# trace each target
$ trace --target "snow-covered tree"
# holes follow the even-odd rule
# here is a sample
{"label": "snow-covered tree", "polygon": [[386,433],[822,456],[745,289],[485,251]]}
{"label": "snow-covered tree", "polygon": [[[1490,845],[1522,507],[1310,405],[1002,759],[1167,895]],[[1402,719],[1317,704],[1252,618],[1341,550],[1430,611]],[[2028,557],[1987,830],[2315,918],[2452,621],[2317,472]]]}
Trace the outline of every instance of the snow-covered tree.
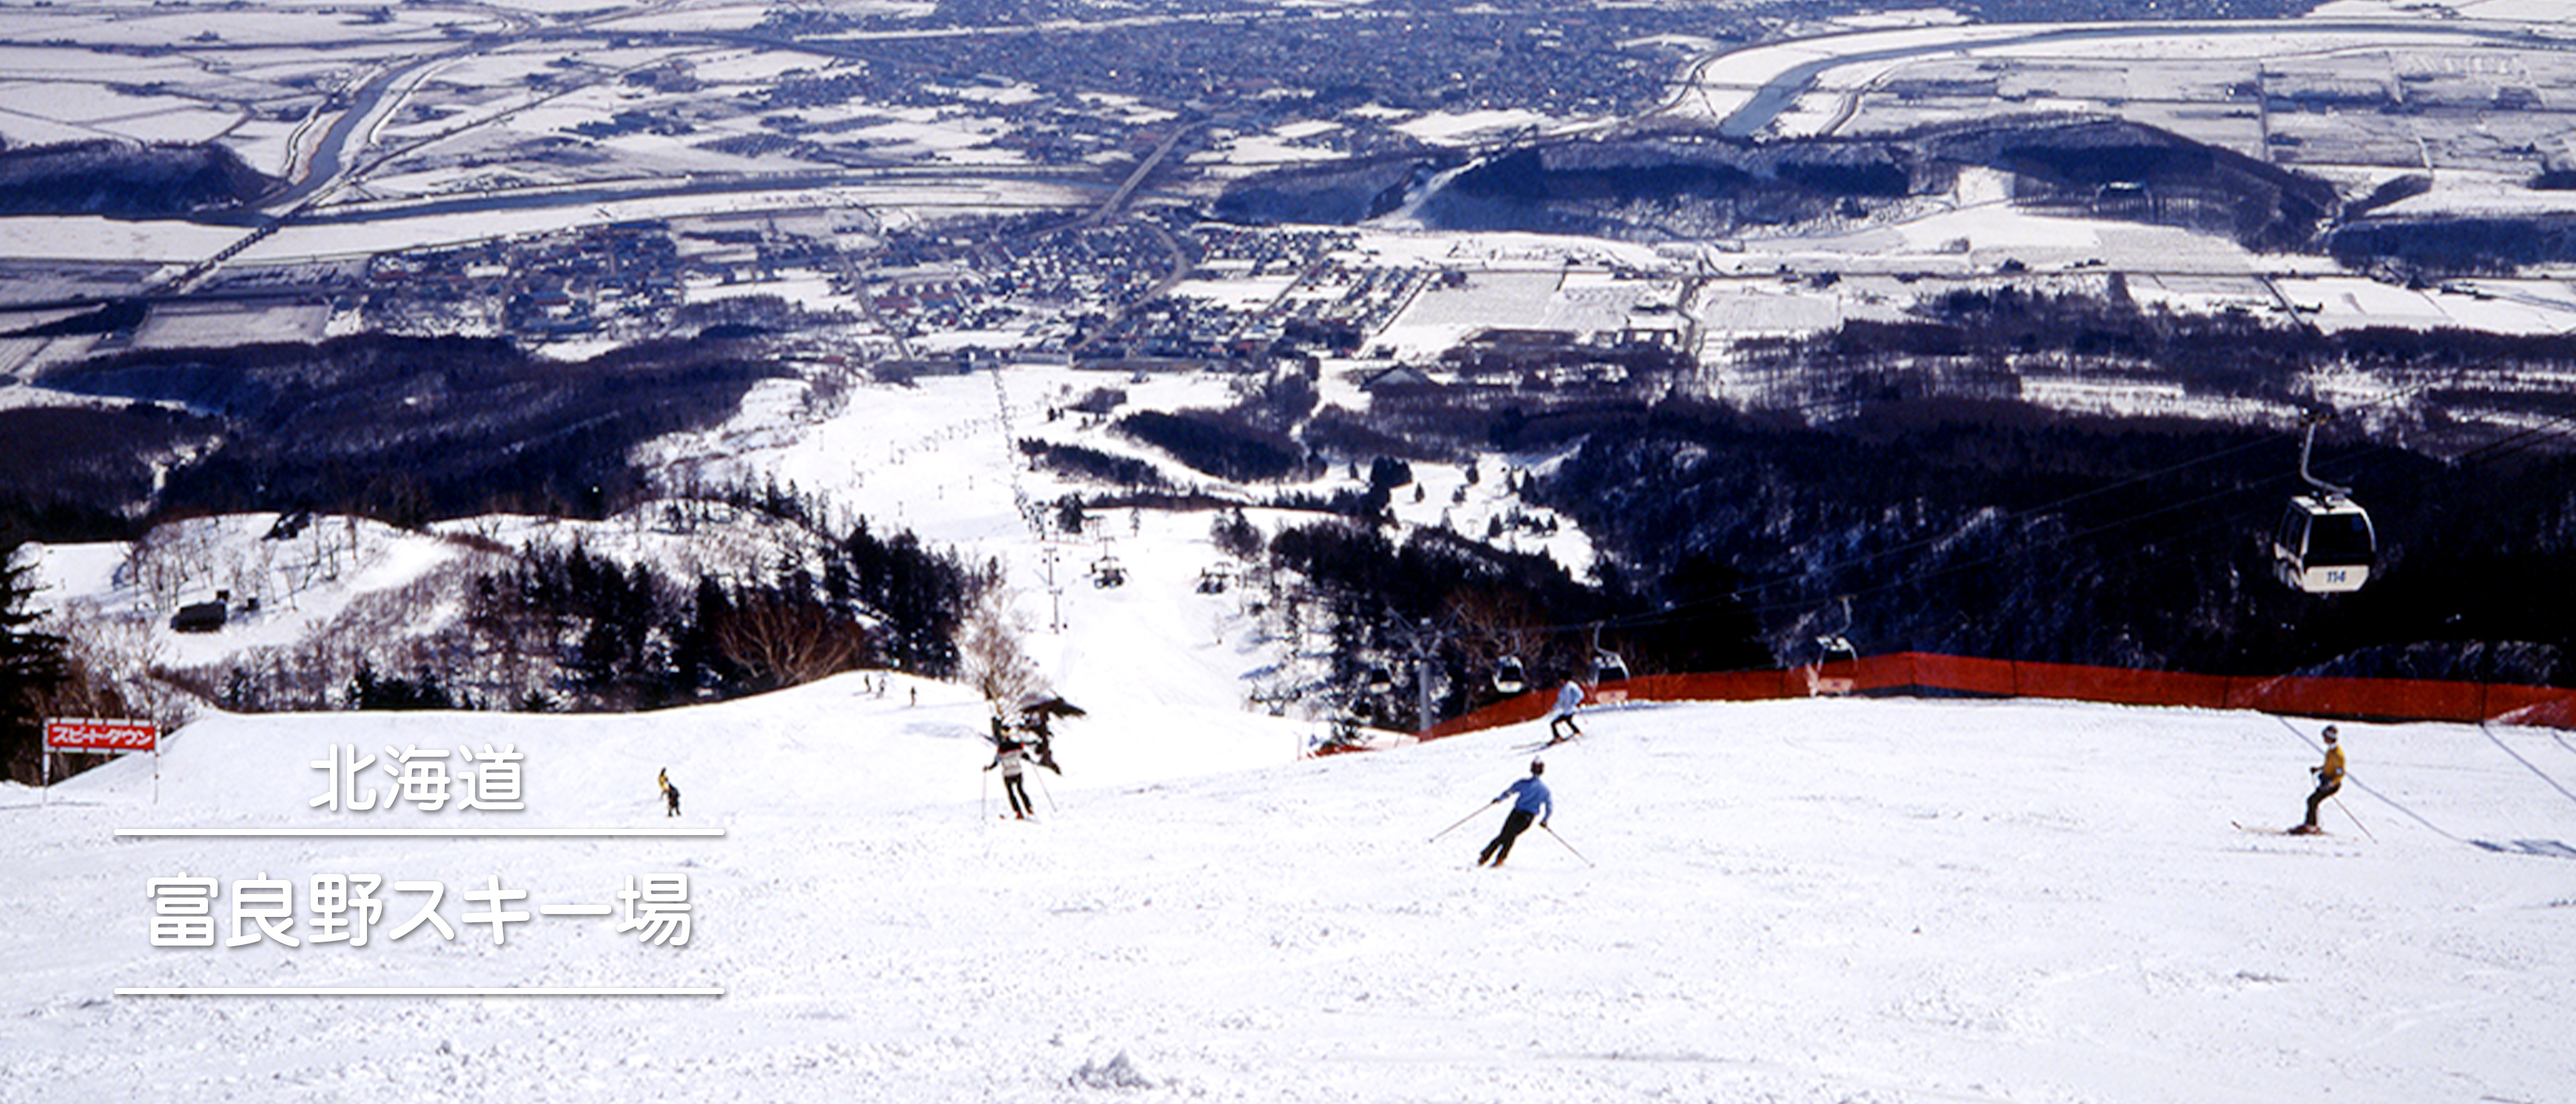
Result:
{"label": "snow-covered tree", "polygon": [[1013,590],[996,580],[985,584],[969,614],[961,622],[955,641],[965,679],[987,700],[1006,707],[1038,693],[1044,686],[1042,675],[1021,644],[1025,630],[1016,611]]}

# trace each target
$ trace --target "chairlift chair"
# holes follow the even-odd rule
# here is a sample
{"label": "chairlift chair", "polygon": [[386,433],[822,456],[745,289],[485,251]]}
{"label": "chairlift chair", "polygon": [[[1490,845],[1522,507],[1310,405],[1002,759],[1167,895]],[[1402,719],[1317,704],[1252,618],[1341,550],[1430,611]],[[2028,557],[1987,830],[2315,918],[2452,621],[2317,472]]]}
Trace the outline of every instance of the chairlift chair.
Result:
{"label": "chairlift chair", "polygon": [[1092,575],[1095,588],[1108,588],[1122,586],[1126,580],[1126,571],[1114,556],[1103,556],[1092,564]]}
{"label": "chairlift chair", "polygon": [[2274,573],[2284,584],[2311,594],[2343,593],[2358,590],[2365,584],[2377,562],[2376,532],[2365,509],[2350,498],[2350,490],[2313,477],[2308,468],[2315,430],[2326,419],[2321,416],[2309,418],[2300,454],[2300,477],[2315,489],[2291,499],[2272,537]]}
{"label": "chairlift chair", "polygon": [[1525,667],[1517,656],[1505,656],[1497,662],[1493,675],[1493,685],[1497,692],[1506,695],[1516,695],[1526,690],[1528,684]]}

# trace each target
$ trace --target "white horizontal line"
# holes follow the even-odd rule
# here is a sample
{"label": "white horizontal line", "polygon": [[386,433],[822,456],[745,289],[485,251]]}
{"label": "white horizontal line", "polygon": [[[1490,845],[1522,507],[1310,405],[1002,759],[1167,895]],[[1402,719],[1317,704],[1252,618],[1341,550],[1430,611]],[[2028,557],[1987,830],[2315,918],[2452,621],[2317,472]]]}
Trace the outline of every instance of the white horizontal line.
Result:
{"label": "white horizontal line", "polygon": [[724,990],[718,987],[464,986],[454,987],[121,987],[114,990],[115,996],[241,996],[262,997],[285,996],[677,996],[722,997]]}
{"label": "white horizontal line", "polygon": [[613,914],[613,908],[608,905],[569,905],[548,904],[540,906],[540,914],[550,916],[608,916]]}
{"label": "white horizontal line", "polygon": [[113,834],[125,837],[351,837],[500,838],[593,837],[672,838],[722,837],[724,828],[571,828],[476,828],[454,829],[430,828],[117,828]]}

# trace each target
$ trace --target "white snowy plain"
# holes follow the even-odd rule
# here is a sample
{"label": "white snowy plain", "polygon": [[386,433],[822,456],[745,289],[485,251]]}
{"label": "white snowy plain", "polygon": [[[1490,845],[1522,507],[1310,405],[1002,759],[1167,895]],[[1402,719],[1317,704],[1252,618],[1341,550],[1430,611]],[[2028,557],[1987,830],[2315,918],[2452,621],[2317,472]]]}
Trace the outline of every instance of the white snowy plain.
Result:
{"label": "white snowy plain", "polygon": [[[174,736],[159,763],[133,756],[54,789],[0,788],[13,919],[0,935],[0,1100],[200,1099],[1610,1101],[2553,1101],[2576,1094],[2576,860],[2482,849],[2469,841],[2576,840],[2576,745],[2552,729],[2344,724],[2354,775],[2320,838],[2245,832],[2297,820],[2317,725],[2252,714],[2032,702],[1835,700],[1646,706],[1588,713],[1583,738],[1546,752],[1558,837],[1531,831],[1499,870],[1471,864],[1502,815],[1486,803],[1527,769],[1535,723],[1378,753],[1295,760],[1303,726],[1238,714],[1112,702],[1058,728],[1062,776],[1040,775],[1035,822],[999,820],[981,705],[953,686],[847,675],[757,699],[642,715],[350,714],[208,718]],[[387,942],[424,897],[393,892],[371,945],[149,947],[147,879],[218,876],[220,943],[235,881],[266,876],[296,883],[294,936],[310,936],[304,882],[318,872],[443,882],[451,942],[427,927]],[[514,747],[525,754],[524,813],[310,809],[328,746]],[[541,903],[610,900],[623,876],[688,873],[694,925],[687,947],[649,946],[611,920],[540,916],[495,938],[460,895],[494,877]],[[713,840],[127,839],[129,827],[492,826],[722,827]],[[118,987],[713,986],[719,997],[115,996]],[[684,817],[664,818],[652,780],[663,767],[684,790]]]}

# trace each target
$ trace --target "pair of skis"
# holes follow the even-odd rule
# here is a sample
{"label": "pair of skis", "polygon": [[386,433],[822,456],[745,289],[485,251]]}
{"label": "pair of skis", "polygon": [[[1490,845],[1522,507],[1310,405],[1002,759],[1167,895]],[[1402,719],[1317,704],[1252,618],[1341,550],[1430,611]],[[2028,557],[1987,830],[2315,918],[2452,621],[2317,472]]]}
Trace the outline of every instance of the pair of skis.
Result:
{"label": "pair of skis", "polygon": [[[2230,821],[2234,826],[2241,830],[2253,833],[2292,836],[2325,836],[2331,834],[2318,827],[2303,825],[2296,828],[2278,830],[2249,826],[2240,822]],[[2339,797],[2334,797],[2331,802],[2345,814],[2364,835],[2375,843],[2375,837],[2359,819],[2340,801]]]}
{"label": "pair of skis", "polygon": [[2295,828],[2291,829],[2277,829],[2247,825],[2241,822],[2231,821],[2232,825],[2241,831],[2262,835],[2287,836],[2326,836],[2330,835],[2321,829],[2303,830]]}

